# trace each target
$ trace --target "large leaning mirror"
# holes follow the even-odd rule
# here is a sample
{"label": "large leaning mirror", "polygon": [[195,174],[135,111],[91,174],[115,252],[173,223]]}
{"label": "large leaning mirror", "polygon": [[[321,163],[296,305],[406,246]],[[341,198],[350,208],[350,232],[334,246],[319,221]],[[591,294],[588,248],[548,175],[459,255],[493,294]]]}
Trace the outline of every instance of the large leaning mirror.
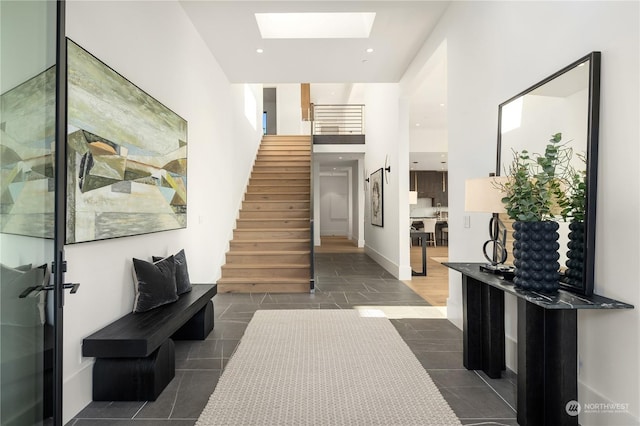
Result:
{"label": "large leaning mirror", "polygon": [[499,105],[497,160],[497,175],[502,174],[513,158],[513,153],[525,150],[534,153],[542,153],[551,135],[562,132],[562,139],[573,151],[572,166],[577,170],[584,173],[586,183],[584,221],[560,221],[560,260],[562,276],[560,285],[564,289],[587,295],[593,294],[596,196],[600,85],[600,52],[592,52]]}

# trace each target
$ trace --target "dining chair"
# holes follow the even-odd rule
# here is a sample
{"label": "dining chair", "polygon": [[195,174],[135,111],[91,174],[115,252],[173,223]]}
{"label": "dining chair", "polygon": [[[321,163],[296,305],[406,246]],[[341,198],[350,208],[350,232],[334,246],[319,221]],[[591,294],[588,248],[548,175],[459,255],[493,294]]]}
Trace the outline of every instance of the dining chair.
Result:
{"label": "dining chair", "polygon": [[423,222],[424,232],[427,233],[427,244],[432,243],[435,248],[436,246],[436,238],[435,238],[437,219],[435,218],[431,219],[424,219]]}

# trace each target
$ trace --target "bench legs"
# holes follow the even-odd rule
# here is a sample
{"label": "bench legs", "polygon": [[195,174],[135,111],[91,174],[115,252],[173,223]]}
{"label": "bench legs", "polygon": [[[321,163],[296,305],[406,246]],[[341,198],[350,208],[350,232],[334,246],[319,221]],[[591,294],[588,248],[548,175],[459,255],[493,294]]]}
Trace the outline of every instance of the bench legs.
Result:
{"label": "bench legs", "polygon": [[155,401],[164,389],[175,376],[175,351],[173,339],[178,340],[204,340],[214,327],[213,304],[211,300],[208,303],[149,356],[141,358],[96,358],[93,370],[93,401]]}
{"label": "bench legs", "polygon": [[147,357],[141,358],[97,358],[93,368],[93,401],[155,401],[162,391],[175,376],[175,357],[174,344],[171,339],[167,339],[157,350]]}
{"label": "bench legs", "polygon": [[172,339],[177,340],[205,340],[209,333],[213,330],[214,326],[213,304],[211,300],[179,329],[172,335]]}

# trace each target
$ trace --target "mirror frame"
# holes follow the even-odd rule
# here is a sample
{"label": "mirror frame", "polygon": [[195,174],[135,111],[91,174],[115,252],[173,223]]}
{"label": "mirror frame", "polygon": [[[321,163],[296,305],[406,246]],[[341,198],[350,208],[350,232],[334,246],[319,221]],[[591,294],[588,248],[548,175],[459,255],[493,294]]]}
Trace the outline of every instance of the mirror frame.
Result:
{"label": "mirror frame", "polygon": [[589,61],[589,82],[587,134],[586,159],[586,182],[587,186],[585,208],[585,242],[584,273],[582,285],[573,285],[560,282],[560,287],[571,292],[587,295],[593,294],[594,280],[595,247],[596,231],[596,209],[598,156],[599,125],[601,52],[594,51],[577,60],[548,77],[500,104],[498,108],[498,122],[496,176],[500,175],[503,168],[501,161],[501,144],[502,108],[507,104],[520,97],[525,95],[576,67],[582,63]]}

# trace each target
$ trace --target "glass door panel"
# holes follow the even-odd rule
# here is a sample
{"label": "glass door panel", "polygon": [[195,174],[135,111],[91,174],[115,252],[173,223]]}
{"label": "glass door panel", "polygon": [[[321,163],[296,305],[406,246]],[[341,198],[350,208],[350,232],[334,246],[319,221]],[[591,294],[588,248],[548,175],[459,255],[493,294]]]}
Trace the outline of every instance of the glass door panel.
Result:
{"label": "glass door panel", "polygon": [[56,1],[4,1],[0,1],[0,424],[4,426],[51,424],[53,416],[53,369],[54,347],[53,292],[43,288],[51,284],[51,269],[54,257],[55,152],[56,70]]}

